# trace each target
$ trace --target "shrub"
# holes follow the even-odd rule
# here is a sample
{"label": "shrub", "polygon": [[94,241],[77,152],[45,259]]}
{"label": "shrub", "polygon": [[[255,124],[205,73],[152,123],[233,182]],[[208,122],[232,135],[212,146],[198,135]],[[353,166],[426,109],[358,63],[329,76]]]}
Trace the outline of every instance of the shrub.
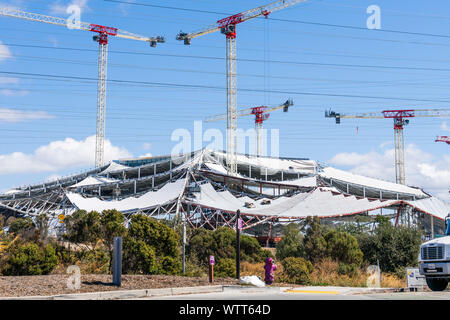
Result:
{"label": "shrub", "polygon": [[314,270],[313,266],[310,261],[303,259],[305,258],[288,257],[281,261],[283,267],[285,276],[286,276],[288,281],[292,283],[299,284],[308,284],[310,280],[310,275]]}
{"label": "shrub", "polygon": [[358,265],[354,263],[350,263],[350,264],[340,262],[338,265],[338,273],[342,275],[346,275],[353,276],[358,274],[359,270]]}
{"label": "shrub", "polygon": [[96,244],[100,240],[102,235],[101,230],[100,213],[94,211],[88,212],[84,210],[77,210],[71,215],[66,217],[65,220],[66,234],[65,232],[64,238],[69,241],[76,243],[82,243],[91,246],[90,250],[95,250]]}
{"label": "shrub", "polygon": [[124,266],[124,272],[135,273],[153,274],[157,273],[170,274],[178,274],[181,270],[181,265],[179,257],[179,251],[177,246],[178,240],[178,235],[168,226],[149,217],[139,214],[132,216],[127,235],[124,242],[124,254],[123,258]]}
{"label": "shrub", "polygon": [[48,274],[55,268],[58,263],[58,259],[55,248],[50,243],[44,247],[32,242],[28,242],[26,243],[17,243],[7,249],[6,254],[5,264],[2,270],[2,275],[13,275],[17,276],[28,275],[43,275]]}
{"label": "shrub", "polygon": [[378,259],[382,272],[387,272],[401,274],[405,272],[405,267],[414,266],[418,264],[417,260],[419,253],[421,241],[421,234],[419,230],[402,226],[394,227],[388,220],[382,219],[377,219],[378,225],[373,234],[363,234],[358,237],[359,245],[363,253],[365,261],[370,264],[377,264]]}
{"label": "shrub", "polygon": [[235,260],[228,258],[223,258],[219,260],[218,260],[216,265],[214,267],[214,272],[215,276],[220,277],[236,277],[236,269]]}
{"label": "shrub", "polygon": [[327,256],[340,262],[349,265],[354,265],[358,268],[362,262],[363,254],[358,245],[357,239],[348,233],[335,230],[330,230],[325,233],[324,238],[326,242]]}
{"label": "shrub", "polygon": [[31,218],[18,218],[13,220],[9,226],[8,232],[17,235],[21,233],[23,233],[22,234],[27,232],[34,231],[36,227],[36,226]]}
{"label": "shrub", "polygon": [[153,274],[157,272],[156,257],[154,248],[143,241],[130,238],[126,238],[124,243],[123,258],[123,273],[134,273]]}
{"label": "shrub", "polygon": [[301,233],[298,225],[294,223],[290,223],[292,224],[287,225],[283,231],[283,235],[281,241],[277,244],[276,249],[276,255],[277,259],[282,260],[288,257],[300,257],[304,256],[303,236]]}

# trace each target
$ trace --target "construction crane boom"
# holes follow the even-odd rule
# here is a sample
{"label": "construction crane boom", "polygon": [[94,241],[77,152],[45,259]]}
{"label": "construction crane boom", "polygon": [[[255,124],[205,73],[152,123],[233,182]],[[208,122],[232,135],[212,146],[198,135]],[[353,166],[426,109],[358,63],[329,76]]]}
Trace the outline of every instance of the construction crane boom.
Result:
{"label": "construction crane boom", "polygon": [[247,21],[251,19],[263,16],[266,17],[271,13],[275,12],[301,2],[305,2],[308,0],[278,0],[266,5],[262,6],[239,13],[217,21],[217,24],[211,25],[201,30],[191,33],[187,33],[181,32],[177,35],[176,39],[182,41],[187,45],[190,45],[191,39],[208,34],[218,31],[231,25],[236,25],[243,22]]}
{"label": "construction crane boom", "polygon": [[245,21],[262,16],[267,18],[270,13],[286,8],[298,3],[308,1],[306,0],[278,0],[271,3],[218,20],[215,25],[210,26],[196,32],[190,33],[180,32],[176,37],[177,40],[184,41],[185,46],[191,44],[191,39],[215,32],[220,30],[226,37],[226,67],[227,89],[227,130],[226,153],[227,170],[229,174],[234,175],[237,173],[237,104],[236,60],[236,25]]}
{"label": "construction crane boom", "polygon": [[436,142],[444,142],[448,144],[450,144],[450,137],[448,136],[438,136],[435,141]]}
{"label": "construction crane boom", "polygon": [[[288,112],[288,108],[293,105],[293,101],[290,99],[285,102],[279,105],[272,107],[262,106],[247,108],[243,108],[237,111],[237,117],[249,116],[254,115],[255,117],[256,143],[256,152],[257,156],[261,156],[262,150],[262,128],[263,122],[269,118],[271,112],[281,109],[283,109],[283,112]],[[221,114],[212,116],[205,118],[205,122],[212,122],[219,121],[227,119],[227,114]]]}
{"label": "construction crane boom", "polygon": [[105,128],[106,91],[107,75],[107,56],[108,36],[112,36],[122,38],[133,40],[148,42],[152,48],[158,44],[165,42],[165,38],[160,36],[154,37],[146,37],[112,27],[105,26],[79,21],[74,24],[67,19],[34,13],[6,7],[0,7],[0,15],[32,21],[68,27],[75,29],[97,33],[92,39],[99,43],[98,74],[97,109],[97,123],[96,136],[95,159],[95,166],[100,168],[104,163],[104,150]]}
{"label": "construction crane boom", "polygon": [[400,184],[406,184],[404,152],[404,146],[403,127],[409,124],[409,119],[404,118],[425,117],[450,117],[450,109],[404,109],[402,110],[385,110],[380,112],[376,112],[353,114],[342,114],[330,110],[325,112],[325,117],[330,118],[335,118],[336,124],[339,124],[342,118],[355,119],[380,119],[389,118],[394,120],[395,156],[395,160],[396,182]]}

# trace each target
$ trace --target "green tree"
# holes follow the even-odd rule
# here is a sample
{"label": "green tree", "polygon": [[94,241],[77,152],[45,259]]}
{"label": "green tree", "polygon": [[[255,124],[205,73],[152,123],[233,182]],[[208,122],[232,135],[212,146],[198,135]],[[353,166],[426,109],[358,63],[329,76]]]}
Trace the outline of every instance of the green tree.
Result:
{"label": "green tree", "polygon": [[300,257],[304,256],[303,236],[298,225],[299,224],[291,223],[284,228],[281,241],[277,244],[276,249],[276,256],[278,260],[282,260],[288,257]]}
{"label": "green tree", "polygon": [[312,217],[307,217],[305,226],[307,227],[306,234],[304,240],[304,247],[305,255],[308,260],[313,262],[317,262],[327,256],[327,244],[325,239],[323,236],[323,230],[318,217],[310,218]]}
{"label": "green tree", "polygon": [[9,226],[8,232],[16,235],[21,234],[32,232],[35,230],[36,226],[32,219],[28,217],[26,218],[18,218],[13,220]]}
{"label": "green tree", "polygon": [[65,232],[64,238],[70,242],[86,244],[88,249],[94,253],[98,242],[102,237],[102,232],[100,214],[96,211],[88,212],[84,210],[77,210],[71,215],[66,217],[65,220],[66,234]]}
{"label": "green tree", "polygon": [[384,217],[377,218],[376,221],[378,224],[373,234],[363,234],[357,237],[360,248],[364,255],[364,260],[371,264],[377,264],[378,260],[382,271],[396,273],[403,276],[405,267],[416,266],[420,248],[421,240],[421,232],[414,228],[410,228],[402,226],[395,227]]}
{"label": "green tree", "polygon": [[125,219],[124,215],[120,212],[116,210],[103,210],[100,220],[100,231],[101,237],[106,248],[109,254],[109,268],[111,272],[112,266],[113,255],[114,245],[114,237],[123,237],[127,234],[127,230],[124,225]]}
{"label": "green tree", "polygon": [[124,242],[124,255],[123,259],[125,268],[125,271],[150,274],[154,273],[171,274],[178,274],[181,270],[181,265],[179,256],[178,239],[178,235],[170,227],[147,216],[140,214],[132,216],[127,235]]}
{"label": "green tree", "polygon": [[335,230],[329,230],[324,234],[324,238],[326,242],[327,256],[342,263],[349,264],[355,264],[356,266],[360,266],[362,262],[363,254],[358,245],[357,239],[348,233]]}
{"label": "green tree", "polygon": [[6,256],[3,262],[2,274],[10,276],[13,275],[19,276],[28,275],[45,275],[50,273],[58,263],[58,259],[55,248],[50,244],[43,246],[33,242],[28,242],[24,243],[18,242],[7,249],[5,254]]}
{"label": "green tree", "polygon": [[45,214],[41,214],[36,217],[36,226],[37,228],[41,239],[46,239],[48,234],[49,224],[49,219],[47,215]]}

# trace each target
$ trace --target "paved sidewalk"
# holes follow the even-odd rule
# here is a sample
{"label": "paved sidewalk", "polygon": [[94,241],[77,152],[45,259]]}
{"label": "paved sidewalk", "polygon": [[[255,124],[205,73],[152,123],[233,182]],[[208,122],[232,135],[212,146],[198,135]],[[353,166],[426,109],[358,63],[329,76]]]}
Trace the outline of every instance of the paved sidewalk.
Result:
{"label": "paved sidewalk", "polygon": [[177,296],[193,294],[212,293],[221,293],[219,292],[231,293],[234,291],[241,293],[275,293],[279,292],[288,293],[330,294],[345,295],[379,293],[385,293],[399,291],[399,289],[381,288],[377,289],[373,288],[328,287],[278,287],[274,286],[266,287],[257,287],[245,285],[211,285],[209,286],[185,287],[153,289],[127,290],[84,293],[69,294],[65,294],[50,296],[34,296],[12,297],[0,297],[0,300],[124,300],[148,298],[154,297]]}

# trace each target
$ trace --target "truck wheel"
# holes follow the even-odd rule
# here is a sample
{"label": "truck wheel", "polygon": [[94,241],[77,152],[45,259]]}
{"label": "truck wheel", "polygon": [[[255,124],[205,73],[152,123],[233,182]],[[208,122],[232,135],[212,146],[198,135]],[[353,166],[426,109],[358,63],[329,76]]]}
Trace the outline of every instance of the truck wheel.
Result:
{"label": "truck wheel", "polygon": [[448,280],[446,279],[432,278],[428,278],[427,276],[426,281],[426,282],[429,288],[433,291],[443,291],[447,288],[448,282]]}

